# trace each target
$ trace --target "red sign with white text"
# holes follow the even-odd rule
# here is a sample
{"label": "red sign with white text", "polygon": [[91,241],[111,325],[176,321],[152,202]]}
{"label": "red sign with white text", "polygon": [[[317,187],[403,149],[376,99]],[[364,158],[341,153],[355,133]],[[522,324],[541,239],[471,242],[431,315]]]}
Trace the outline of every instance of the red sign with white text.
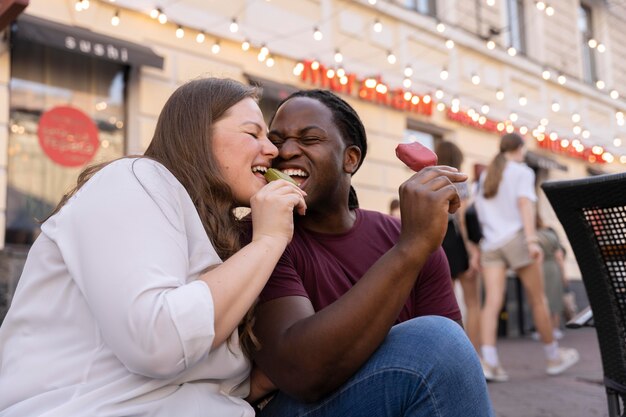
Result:
{"label": "red sign with white text", "polygon": [[41,116],[38,128],[38,136],[40,145],[45,153],[51,160],[60,165],[70,167],[76,167],[84,165],[92,160],[99,146],[98,129],[90,117],[78,109],[68,106],[59,106],[51,109]]}

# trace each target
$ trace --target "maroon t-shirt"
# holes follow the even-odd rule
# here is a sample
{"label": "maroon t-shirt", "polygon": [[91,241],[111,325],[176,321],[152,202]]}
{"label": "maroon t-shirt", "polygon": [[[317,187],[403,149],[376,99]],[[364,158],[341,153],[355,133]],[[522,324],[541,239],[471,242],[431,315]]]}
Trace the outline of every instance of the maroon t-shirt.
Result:
{"label": "maroon t-shirt", "polygon": [[[316,312],[335,301],[350,289],[369,269],[373,264],[397,242],[400,232],[400,223],[398,219],[378,212],[356,209],[356,223],[348,233],[337,235],[331,235],[312,232],[296,225],[294,236],[281,258],[260,297],[262,302],[286,296],[301,296],[309,298]],[[440,247],[428,259],[418,276],[414,287],[398,318],[397,323],[419,316],[432,315],[444,316],[454,320],[460,320],[461,316],[452,286],[448,263],[443,251]]]}

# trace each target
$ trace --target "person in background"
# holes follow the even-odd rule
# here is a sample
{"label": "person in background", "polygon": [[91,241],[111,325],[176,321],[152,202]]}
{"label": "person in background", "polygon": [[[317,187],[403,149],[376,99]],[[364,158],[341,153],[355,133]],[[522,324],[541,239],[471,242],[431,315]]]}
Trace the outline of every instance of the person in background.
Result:
{"label": "person in background", "polygon": [[[564,259],[565,253],[557,233],[554,229],[544,224],[540,215],[537,215],[537,233],[544,256],[543,263],[543,272],[545,284],[545,292],[549,307],[554,338],[560,340],[563,336],[561,329],[561,317],[564,311],[564,298],[565,290],[568,286],[569,282],[565,274]],[[533,332],[533,337],[538,339],[539,335]]]}
{"label": "person in background", "polygon": [[391,200],[389,210],[389,214],[394,217],[399,218],[401,217],[400,208],[400,202],[398,198]]}
{"label": "person in background", "polygon": [[362,164],[367,151],[365,128],[355,110],[342,99],[327,90],[297,91],[282,102],[270,124],[269,138],[280,150],[273,166],[292,176],[306,193],[307,214],[296,218],[294,236],[262,293],[254,327],[261,346],[254,356],[256,364],[281,391],[261,410],[261,416],[465,416],[492,416],[493,412],[478,358],[459,322],[461,318],[444,254],[440,247],[447,223],[447,215],[460,206],[455,184],[467,176],[450,167],[429,167],[415,174],[399,187],[400,219],[360,208],[350,179]]}
{"label": "person in background", "polygon": [[[458,210],[453,214],[449,214],[447,230],[442,245],[443,250],[446,254],[452,278],[460,283],[463,293],[463,299],[466,309],[464,324],[466,332],[476,351],[480,352],[480,289],[479,270],[480,254],[478,246],[468,238],[465,213],[470,200],[470,194],[467,182],[455,183],[461,200],[461,204]],[[436,145],[435,150],[439,164],[453,167],[460,170],[463,162],[463,153],[457,145],[449,141],[441,141]]]}
{"label": "person in background", "polygon": [[[263,176],[278,150],[267,138],[267,130],[257,102],[257,90],[232,80],[208,78],[191,81],[178,88],[164,105],[151,142],[143,157],[129,157],[88,168],[79,176],[76,188],[67,194],[42,226],[42,231],[32,247],[11,306],[0,330],[0,417],[71,416],[254,416],[254,409],[243,399],[256,400],[258,381],[249,381],[250,363],[245,353],[252,349],[251,318],[248,313],[293,234],[293,211],[305,214],[304,192],[284,180],[267,183]],[[239,206],[251,207],[253,233],[250,244],[240,247],[240,223],[232,211]]]}
{"label": "person in background", "polygon": [[541,265],[543,257],[536,228],[535,214],[535,173],[524,163],[525,149],[523,138],[516,133],[502,135],[498,152],[480,179],[475,204],[483,235],[481,242],[481,258],[485,299],[481,315],[481,348],[483,371],[488,381],[507,381],[509,377],[502,367],[496,347],[497,322],[504,300],[507,267],[514,270],[524,286],[533,315],[534,322],[543,342],[546,359],[546,372],[550,375],[560,374],[580,360],[576,349],[559,347],[553,336],[549,312],[545,298]]}

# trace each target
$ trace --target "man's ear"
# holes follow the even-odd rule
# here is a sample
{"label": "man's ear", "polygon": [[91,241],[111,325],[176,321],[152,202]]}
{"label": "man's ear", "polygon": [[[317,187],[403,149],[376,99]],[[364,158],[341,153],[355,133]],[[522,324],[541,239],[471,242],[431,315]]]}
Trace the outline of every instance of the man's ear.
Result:
{"label": "man's ear", "polygon": [[343,164],[344,172],[351,174],[353,174],[357,169],[361,160],[361,151],[359,147],[355,145],[350,145],[345,149],[344,154],[344,159]]}

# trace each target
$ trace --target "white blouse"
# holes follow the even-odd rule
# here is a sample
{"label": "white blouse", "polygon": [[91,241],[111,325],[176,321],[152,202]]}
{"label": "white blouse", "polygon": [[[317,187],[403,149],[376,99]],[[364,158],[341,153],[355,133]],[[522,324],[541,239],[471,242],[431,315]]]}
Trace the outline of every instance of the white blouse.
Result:
{"label": "white blouse", "polygon": [[214,333],[213,299],[208,286],[197,278],[204,269],[221,262],[206,234],[196,210],[186,190],[166,168],[150,159],[122,159],[105,167],[83,186],[58,213],[43,224],[41,234],[32,246],[11,307],[0,330],[0,416],[60,416],[254,416],[253,409],[241,398],[248,394],[250,365],[240,349],[236,330],[227,343],[211,350]]}

